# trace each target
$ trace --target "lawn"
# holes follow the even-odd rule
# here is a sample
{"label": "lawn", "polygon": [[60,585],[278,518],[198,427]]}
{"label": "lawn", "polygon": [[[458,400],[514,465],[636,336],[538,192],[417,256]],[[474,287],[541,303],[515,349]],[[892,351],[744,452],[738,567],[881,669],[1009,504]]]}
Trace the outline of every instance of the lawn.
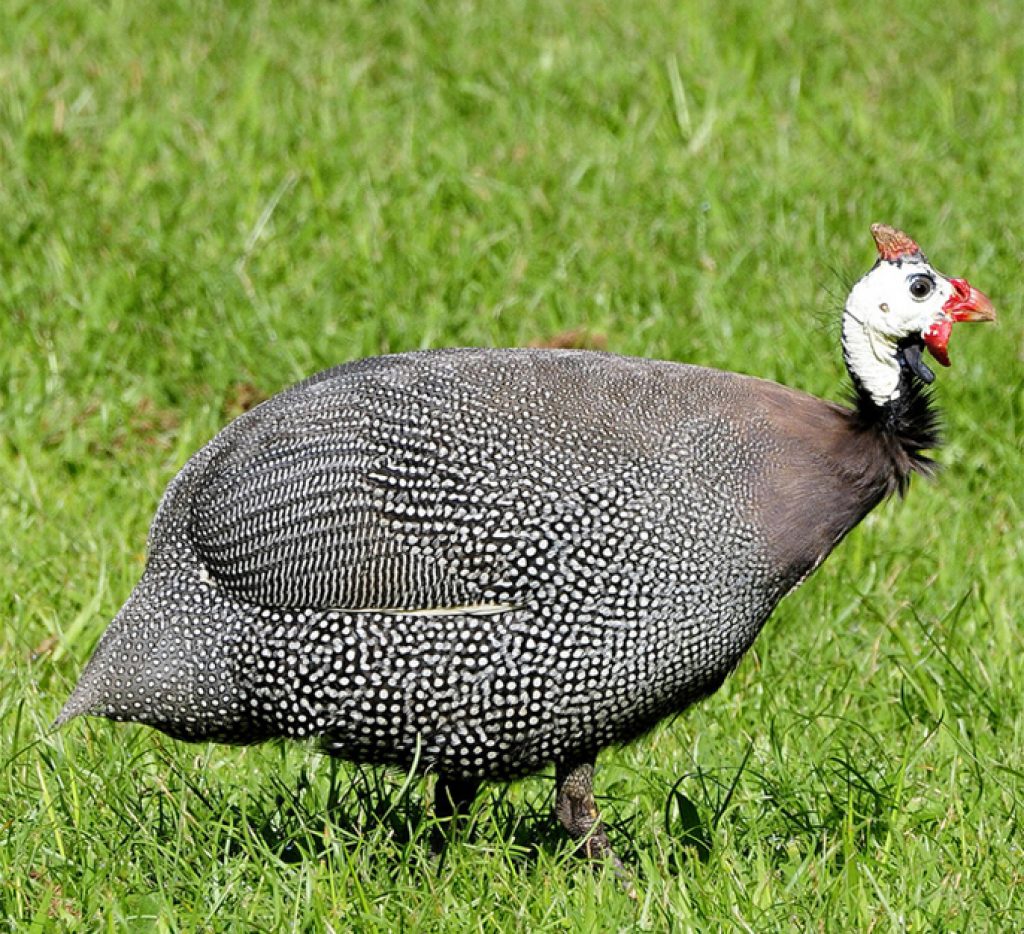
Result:
{"label": "lawn", "polygon": [[[0,525],[0,929],[207,931],[1024,930],[1020,821],[1024,804],[1024,542],[1024,327],[1020,313],[1024,175],[1024,8],[1014,0],[969,4],[930,0],[549,2],[129,3],[7,1],[0,30]],[[147,527],[163,488],[192,452],[246,406],[321,368],[361,356],[423,347],[567,343],[740,370],[840,400],[846,389],[836,326],[846,287],[872,264],[871,221],[905,227],[943,270],[988,291],[1001,314],[998,326],[958,328],[936,387],[948,436],[940,478],[877,510],[773,617],[752,651],[718,694],[632,745],[603,754],[596,783],[613,840],[635,875],[638,898],[574,860],[552,818],[552,775],[485,789],[471,831],[438,861],[429,856],[428,781],[329,761],[310,746],[190,747],[143,728],[82,719],[53,734],[48,728],[101,633],[142,571]]]}

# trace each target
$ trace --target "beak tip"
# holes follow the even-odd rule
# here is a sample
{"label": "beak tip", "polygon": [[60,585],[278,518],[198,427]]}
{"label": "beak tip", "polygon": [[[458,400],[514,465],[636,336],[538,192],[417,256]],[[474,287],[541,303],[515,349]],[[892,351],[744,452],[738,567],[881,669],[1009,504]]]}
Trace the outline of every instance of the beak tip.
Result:
{"label": "beak tip", "polygon": [[997,319],[995,309],[991,301],[985,294],[964,282],[965,289],[953,297],[945,308],[955,322],[993,322]]}

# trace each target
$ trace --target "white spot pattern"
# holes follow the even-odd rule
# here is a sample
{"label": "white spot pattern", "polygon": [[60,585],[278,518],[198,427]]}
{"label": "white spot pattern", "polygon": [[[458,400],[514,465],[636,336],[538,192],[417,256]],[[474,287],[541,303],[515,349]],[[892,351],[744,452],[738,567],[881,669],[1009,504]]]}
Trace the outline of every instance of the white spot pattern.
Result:
{"label": "white spot pattern", "polygon": [[774,567],[753,517],[754,477],[777,453],[755,414],[745,414],[746,378],[692,367],[572,351],[438,351],[365,360],[320,374],[239,418],[193,458],[170,486],[152,527],[147,571],[101,641],[65,711],[148,723],[180,738],[251,742],[275,736],[320,737],[330,751],[356,760],[428,766],[457,777],[510,778],[629,739],[716,688],[737,662],[794,579]]}

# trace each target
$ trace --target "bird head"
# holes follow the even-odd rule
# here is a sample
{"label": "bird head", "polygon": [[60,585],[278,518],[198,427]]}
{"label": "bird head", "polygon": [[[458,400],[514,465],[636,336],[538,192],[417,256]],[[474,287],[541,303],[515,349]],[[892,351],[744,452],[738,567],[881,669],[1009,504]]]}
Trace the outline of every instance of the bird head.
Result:
{"label": "bird head", "polygon": [[888,225],[874,224],[871,229],[878,251],[878,260],[872,268],[852,289],[846,304],[843,322],[843,350],[852,378],[880,406],[895,402],[899,395],[907,372],[926,383],[931,383],[935,376],[922,359],[922,351],[926,348],[942,366],[949,366],[948,345],[953,323],[965,321],[991,321],[996,318],[993,306],[987,297],[964,280],[945,276],[931,266],[918,245],[906,234]]}

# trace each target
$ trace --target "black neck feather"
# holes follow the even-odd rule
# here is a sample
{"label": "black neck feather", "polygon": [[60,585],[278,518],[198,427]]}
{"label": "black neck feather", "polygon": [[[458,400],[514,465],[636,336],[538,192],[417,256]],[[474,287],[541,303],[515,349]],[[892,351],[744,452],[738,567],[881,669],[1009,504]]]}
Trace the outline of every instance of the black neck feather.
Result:
{"label": "black neck feather", "polygon": [[931,390],[904,365],[901,369],[899,391],[895,400],[880,406],[873,400],[868,392],[855,381],[853,396],[854,409],[852,413],[856,427],[879,435],[893,461],[894,471],[894,492],[904,493],[913,473],[933,476],[938,465],[924,453],[937,448],[941,445],[941,423]]}

